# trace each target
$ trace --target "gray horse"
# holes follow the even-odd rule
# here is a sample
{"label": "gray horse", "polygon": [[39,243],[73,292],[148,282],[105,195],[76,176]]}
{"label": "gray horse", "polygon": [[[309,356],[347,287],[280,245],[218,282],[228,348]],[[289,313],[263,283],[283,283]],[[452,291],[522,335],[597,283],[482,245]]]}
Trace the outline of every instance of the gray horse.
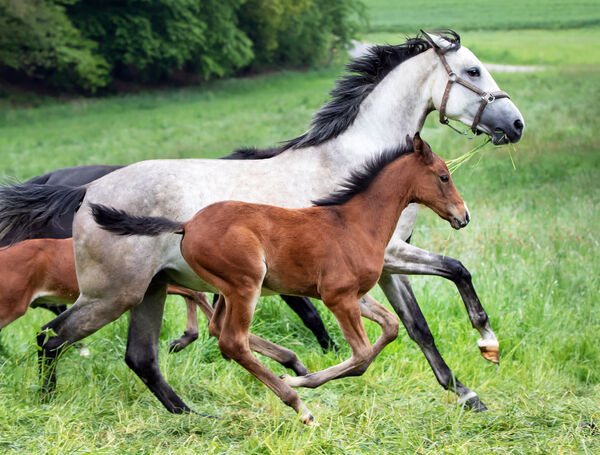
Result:
{"label": "gray horse", "polygon": [[[449,32],[429,40],[418,37],[399,45],[373,47],[367,55],[354,61],[348,68],[356,74],[342,78],[332,93],[333,98],[314,116],[310,131],[258,160],[156,160],[137,163],[111,173],[87,186],[76,189],[44,188],[26,195],[19,188],[5,187],[0,193],[0,232],[18,231],[33,220],[51,220],[55,215],[78,209],[73,226],[74,246],[81,294],[77,302],[45,327],[54,331],[55,336],[40,335],[41,355],[48,367],[62,349],[97,330],[130,309],[130,317],[126,361],[169,411],[178,413],[190,410],[166,382],[158,367],[158,341],[167,284],[173,283],[194,289],[215,292],[213,288],[198,278],[181,256],[178,239],[168,235],[140,238],[115,237],[100,228],[90,215],[90,203],[105,204],[134,214],[155,215],[186,220],[204,206],[221,200],[237,200],[291,207],[303,207],[331,192],[351,171],[385,150],[392,149],[421,129],[428,114],[444,105],[445,115],[492,137],[493,144],[519,141],[524,127],[523,118],[510,99],[484,96],[463,85],[447,83],[457,74],[486,94],[499,91],[497,84],[483,65],[460,41],[457,33]],[[405,274],[425,274],[445,277],[456,284],[473,325],[481,334],[480,347],[498,348],[497,340],[473,287],[469,273],[459,261],[420,249],[407,243],[416,220],[417,206],[411,203],[404,211],[386,251],[384,269],[379,284],[413,340],[419,344],[441,385],[459,394],[459,401],[476,410],[485,409],[477,394],[457,380],[440,355],[411,289]],[[55,385],[55,368],[45,368],[45,385],[48,390]],[[440,53],[445,56],[446,66],[441,62]],[[482,112],[482,98],[488,103]]]}

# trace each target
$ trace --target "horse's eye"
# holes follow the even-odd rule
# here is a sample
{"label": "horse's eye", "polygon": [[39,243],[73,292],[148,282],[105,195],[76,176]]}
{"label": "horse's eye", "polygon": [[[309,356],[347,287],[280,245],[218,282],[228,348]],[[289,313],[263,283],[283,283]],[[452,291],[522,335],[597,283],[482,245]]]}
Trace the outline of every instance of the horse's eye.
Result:
{"label": "horse's eye", "polygon": [[471,77],[478,77],[480,76],[480,72],[479,68],[475,67],[473,67],[466,70],[467,74]]}
{"label": "horse's eye", "polygon": [[440,178],[441,181],[445,183],[447,183],[449,181],[449,177],[446,175],[441,175]]}

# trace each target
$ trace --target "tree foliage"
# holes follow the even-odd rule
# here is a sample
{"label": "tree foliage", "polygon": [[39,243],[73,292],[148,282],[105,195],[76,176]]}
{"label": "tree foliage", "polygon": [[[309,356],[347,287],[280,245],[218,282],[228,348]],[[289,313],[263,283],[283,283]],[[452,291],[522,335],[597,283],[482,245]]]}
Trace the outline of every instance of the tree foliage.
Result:
{"label": "tree foliage", "polygon": [[107,85],[116,78],[148,82],[158,82],[167,78],[175,71],[194,73],[205,79],[230,75],[248,67],[311,65],[322,58],[332,46],[348,43],[355,34],[362,14],[362,6],[358,0],[0,0],[0,67],[10,68],[30,78],[37,79],[48,85],[67,90],[77,89],[92,92]]}
{"label": "tree foliage", "polygon": [[95,52],[97,47],[96,42],[84,38],[66,15],[65,6],[77,0],[65,1],[59,3],[48,0],[0,0],[0,65],[20,71],[31,78],[43,79],[50,85],[60,86],[66,89],[80,88],[90,91],[107,84],[109,80],[109,66],[103,57]]}

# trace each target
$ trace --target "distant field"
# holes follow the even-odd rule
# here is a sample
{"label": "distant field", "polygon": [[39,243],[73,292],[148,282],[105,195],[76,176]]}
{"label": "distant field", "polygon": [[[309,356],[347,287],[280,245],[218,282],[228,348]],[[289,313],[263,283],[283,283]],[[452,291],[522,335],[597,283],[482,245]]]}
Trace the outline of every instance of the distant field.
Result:
{"label": "distant field", "polygon": [[371,32],[414,32],[415,27],[428,28],[451,28],[463,30],[475,30],[488,31],[492,30],[553,29],[574,28],[600,25],[600,3],[596,0],[579,1],[535,0],[523,0],[519,1],[507,0],[430,0],[423,2],[407,0],[364,0],[367,6]]}
{"label": "distant field", "polygon": [[[600,64],[600,27],[552,30],[502,30],[486,31],[470,30],[457,26],[453,29],[458,32],[461,37],[461,42],[470,48],[482,61],[488,62],[517,65],[587,65]],[[415,36],[418,32],[418,28],[409,33],[375,32],[365,35],[364,41],[372,43],[387,43],[394,44],[403,42],[407,36]]]}
{"label": "distant field", "polygon": [[[475,18],[478,2],[461,2],[464,22],[453,26],[462,34],[463,42],[485,61],[516,64],[544,64],[547,70],[531,73],[498,73],[493,76],[522,111],[527,127],[522,141],[514,147],[488,148],[454,174],[455,183],[471,209],[472,223],[456,233],[429,211],[423,209],[412,240],[415,245],[460,258],[473,273],[474,283],[501,342],[502,358],[498,368],[482,360],[476,347],[477,333],[471,328],[455,286],[440,278],[412,277],[415,291],[441,352],[462,382],[477,391],[490,410],[479,415],[462,410],[438,385],[420,351],[402,329],[398,340],[387,347],[363,377],[343,379],[314,390],[299,391],[322,426],[309,430],[294,422],[294,415],[261,384],[235,364],[222,360],[215,341],[201,330],[200,339],[181,354],[167,355],[167,343],[182,332],[186,320],[182,301],[169,297],[161,338],[161,367],[170,383],[194,409],[222,417],[218,420],[168,414],[123,362],[128,319],[122,318],[85,340],[93,355],[83,359],[72,349],[61,359],[57,394],[49,404],[40,400],[34,341],[38,328],[51,318],[45,310],[34,310],[0,333],[0,453],[305,454],[545,454],[600,454],[600,436],[589,428],[600,428],[600,311],[599,241],[600,208],[600,48],[597,28],[565,29],[582,17],[592,20],[597,11],[590,2],[572,2],[572,11],[553,9],[557,2],[528,2],[494,2],[497,15],[477,14],[482,22],[512,24],[513,20],[532,21],[545,15],[565,24],[543,19],[550,30],[476,31],[464,24]],[[304,72],[287,72],[219,82],[202,87],[58,103],[52,100],[37,108],[0,109],[0,174],[25,179],[54,168],[89,163],[128,163],[148,158],[219,157],[241,146],[269,146],[304,132],[312,114],[324,101],[342,69],[340,65]],[[294,349],[310,369],[321,369],[350,355],[332,316],[318,304],[329,329],[342,348],[340,355],[323,355],[308,330],[275,297],[261,300],[252,331]],[[467,152],[483,139],[469,141],[440,125],[432,114],[423,132],[435,152],[448,159]],[[398,2],[381,2],[377,14],[393,23]],[[399,34],[369,34],[373,41],[401,41]],[[428,6],[432,27],[445,10]],[[372,340],[380,331],[370,322],[366,327]],[[516,13],[518,4],[526,11],[536,5],[536,14]],[[415,21],[416,1],[405,20]],[[371,294],[386,302],[379,288]],[[280,375],[284,370],[267,362]],[[509,150],[518,169],[512,168]]]}

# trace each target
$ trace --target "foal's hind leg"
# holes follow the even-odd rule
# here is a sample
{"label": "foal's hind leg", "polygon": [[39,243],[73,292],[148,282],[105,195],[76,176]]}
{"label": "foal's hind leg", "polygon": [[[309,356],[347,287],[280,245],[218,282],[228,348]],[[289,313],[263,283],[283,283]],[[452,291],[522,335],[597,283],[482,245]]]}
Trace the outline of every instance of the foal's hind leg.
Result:
{"label": "foal's hind leg", "polygon": [[[308,370],[298,358],[294,352],[288,349],[249,333],[248,337],[250,349],[268,357],[278,362],[285,367],[291,369],[299,376],[309,374]],[[225,303],[221,295],[219,302],[217,300],[214,317],[210,318],[209,331],[211,335],[219,339],[222,329],[224,318]]]}
{"label": "foal's hind leg", "polygon": [[226,298],[226,313],[224,318],[219,340],[219,347],[224,354],[236,361],[273,391],[284,403],[294,409],[303,423],[309,424],[313,423],[313,416],[300,399],[297,393],[255,358],[250,351],[248,333],[254,310],[255,303],[258,298],[258,292],[253,296],[251,292],[246,295],[236,294],[229,294]]}
{"label": "foal's hind leg", "polygon": [[[180,352],[199,337],[197,314],[197,306],[201,304],[197,302],[197,299],[204,299],[208,304],[208,301],[203,293],[195,291],[189,290],[189,294],[178,292],[180,287],[169,286],[169,293],[173,295],[179,295],[183,297],[186,304],[187,320],[186,329],[181,337],[172,341],[169,346],[169,352]],[[197,296],[192,297],[191,293],[199,294]]]}

